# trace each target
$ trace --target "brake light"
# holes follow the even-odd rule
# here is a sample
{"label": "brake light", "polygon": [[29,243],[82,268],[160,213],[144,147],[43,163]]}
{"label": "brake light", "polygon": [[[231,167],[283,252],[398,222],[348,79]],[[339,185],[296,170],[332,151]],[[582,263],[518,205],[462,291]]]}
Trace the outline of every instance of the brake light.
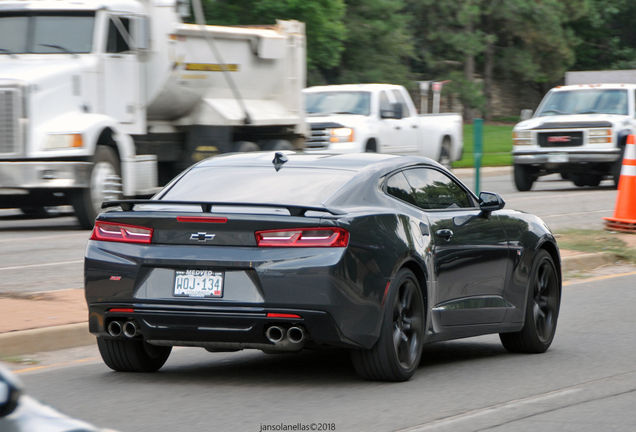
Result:
{"label": "brake light", "polygon": [[292,318],[301,319],[301,316],[295,314],[279,313],[267,313],[267,317],[270,318]]}
{"label": "brake light", "polygon": [[349,239],[349,233],[345,229],[339,228],[303,228],[301,229],[259,231],[255,233],[257,245],[260,247],[347,247]]}
{"label": "brake light", "polygon": [[226,223],[228,219],[225,217],[200,217],[182,216],[178,216],[177,219],[178,222],[204,223]]}
{"label": "brake light", "polygon": [[108,241],[130,243],[151,243],[153,232],[153,228],[142,227],[115,223],[99,221],[96,220],[94,229],[91,236],[91,240]]}
{"label": "brake light", "polygon": [[134,313],[134,309],[132,308],[112,308],[108,310],[108,312],[117,313]]}

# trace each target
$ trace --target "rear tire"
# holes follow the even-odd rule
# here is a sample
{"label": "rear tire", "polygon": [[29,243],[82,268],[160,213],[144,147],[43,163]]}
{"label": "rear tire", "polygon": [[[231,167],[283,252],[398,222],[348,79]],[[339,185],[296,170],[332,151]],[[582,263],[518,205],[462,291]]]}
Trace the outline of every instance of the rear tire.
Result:
{"label": "rear tire", "polygon": [[272,140],[267,140],[263,146],[263,150],[268,151],[293,151],[294,149],[292,143],[286,140],[278,139]]}
{"label": "rear tire", "polygon": [[415,275],[409,269],[403,269],[398,272],[389,289],[380,336],[375,345],[369,350],[361,349],[351,350],[350,355],[355,369],[359,376],[367,380],[390,381],[396,382],[409,380],[418,368],[422,352],[425,319],[424,304],[420,287]]}
{"label": "rear tire", "polygon": [[556,329],[560,303],[560,291],[558,275],[552,258],[546,250],[540,250],[534,258],[527,290],[527,300],[524,326],[520,332],[500,333],[500,339],[505,349],[513,353],[544,353],[552,343]]}
{"label": "rear tire", "polygon": [[260,151],[261,149],[256,143],[247,141],[238,141],[234,143],[233,148],[233,152],[247,152]]}
{"label": "rear tire", "polygon": [[117,156],[115,152],[112,148],[102,145],[98,145],[93,159],[94,164],[91,170],[89,187],[75,191],[71,197],[72,205],[81,227],[84,229],[93,229],[95,219],[101,211],[101,204],[105,201],[109,201],[121,199],[122,195],[121,190],[121,177],[120,164]]}
{"label": "rear tire", "polygon": [[514,179],[515,185],[518,191],[527,191],[531,190],[533,184],[536,178],[531,167],[527,165],[522,165],[514,164]]}
{"label": "rear tire", "polygon": [[110,368],[116,371],[127,372],[155,372],[163,366],[171,353],[172,347],[160,347],[151,345],[142,340],[112,339],[106,339],[98,337],[97,340],[99,350],[105,364]]}
{"label": "rear tire", "polygon": [[451,149],[451,144],[450,140],[447,136],[443,141],[440,152],[439,163],[447,169],[450,170],[451,168],[451,159],[450,155]]}
{"label": "rear tire", "polygon": [[365,148],[365,152],[368,153],[376,153],[377,151],[377,144],[375,140],[374,139],[370,139],[366,144]]}

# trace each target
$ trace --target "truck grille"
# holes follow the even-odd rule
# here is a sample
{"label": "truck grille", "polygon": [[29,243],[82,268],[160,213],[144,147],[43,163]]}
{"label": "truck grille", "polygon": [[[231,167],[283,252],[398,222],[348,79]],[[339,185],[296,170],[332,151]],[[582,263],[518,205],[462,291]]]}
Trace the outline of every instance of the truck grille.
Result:
{"label": "truck grille", "polygon": [[540,147],[574,147],[583,145],[583,132],[579,131],[577,132],[571,131],[573,132],[554,132],[538,133],[538,143]]}
{"label": "truck grille", "polygon": [[329,143],[329,132],[325,129],[312,129],[310,138],[306,140],[305,144],[306,148],[315,149],[323,149],[328,147]]}
{"label": "truck grille", "polygon": [[20,98],[19,90],[10,88],[0,89],[0,155],[5,155],[18,153],[20,149],[18,117],[20,112]]}

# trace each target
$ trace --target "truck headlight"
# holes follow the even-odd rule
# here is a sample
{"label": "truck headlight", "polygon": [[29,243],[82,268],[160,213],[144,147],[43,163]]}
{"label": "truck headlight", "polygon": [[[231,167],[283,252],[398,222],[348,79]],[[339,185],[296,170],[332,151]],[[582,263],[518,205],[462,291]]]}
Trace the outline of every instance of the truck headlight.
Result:
{"label": "truck headlight", "polygon": [[83,147],[83,142],[81,134],[50,134],[45,144],[45,149],[49,150],[53,149],[74,148],[79,148]]}
{"label": "truck headlight", "polygon": [[611,143],[612,141],[612,133],[611,129],[592,129],[588,131],[589,141],[590,144],[594,144]]}
{"label": "truck headlight", "polygon": [[517,132],[513,132],[513,144],[516,145],[531,145],[532,143],[532,132],[530,131],[515,131]]}
{"label": "truck headlight", "polygon": [[354,130],[351,128],[337,128],[333,129],[330,129],[330,136],[329,140],[331,143],[335,143],[354,142]]}

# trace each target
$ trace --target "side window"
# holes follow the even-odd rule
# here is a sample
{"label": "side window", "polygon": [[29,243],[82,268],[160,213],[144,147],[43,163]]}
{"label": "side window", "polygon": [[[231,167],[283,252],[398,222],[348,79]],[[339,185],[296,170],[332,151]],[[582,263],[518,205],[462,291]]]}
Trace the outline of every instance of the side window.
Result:
{"label": "side window", "polygon": [[394,97],[396,101],[397,102],[402,104],[403,113],[403,117],[409,117],[410,115],[409,109],[405,99],[400,91],[394,88],[393,93]]}
{"label": "side window", "polygon": [[[130,51],[130,47],[126,41],[126,39],[119,30],[116,25],[112,17],[109,21],[109,23],[106,52],[109,53],[118,53],[123,52]],[[130,34],[130,19],[121,17],[120,20],[124,27],[126,31]]]}
{"label": "side window", "polygon": [[417,205],[414,197],[413,190],[404,176],[402,172],[400,172],[392,176],[387,182],[387,192],[388,194],[413,205]]}
{"label": "side window", "polygon": [[389,101],[386,91],[382,91],[380,94],[379,101],[380,115],[384,111],[392,111],[392,107]]}
{"label": "side window", "polygon": [[404,175],[413,189],[417,206],[425,210],[436,209],[463,208],[469,208],[474,206],[473,200],[465,190],[456,182],[444,174],[433,169],[423,168],[417,168],[404,171]]}

